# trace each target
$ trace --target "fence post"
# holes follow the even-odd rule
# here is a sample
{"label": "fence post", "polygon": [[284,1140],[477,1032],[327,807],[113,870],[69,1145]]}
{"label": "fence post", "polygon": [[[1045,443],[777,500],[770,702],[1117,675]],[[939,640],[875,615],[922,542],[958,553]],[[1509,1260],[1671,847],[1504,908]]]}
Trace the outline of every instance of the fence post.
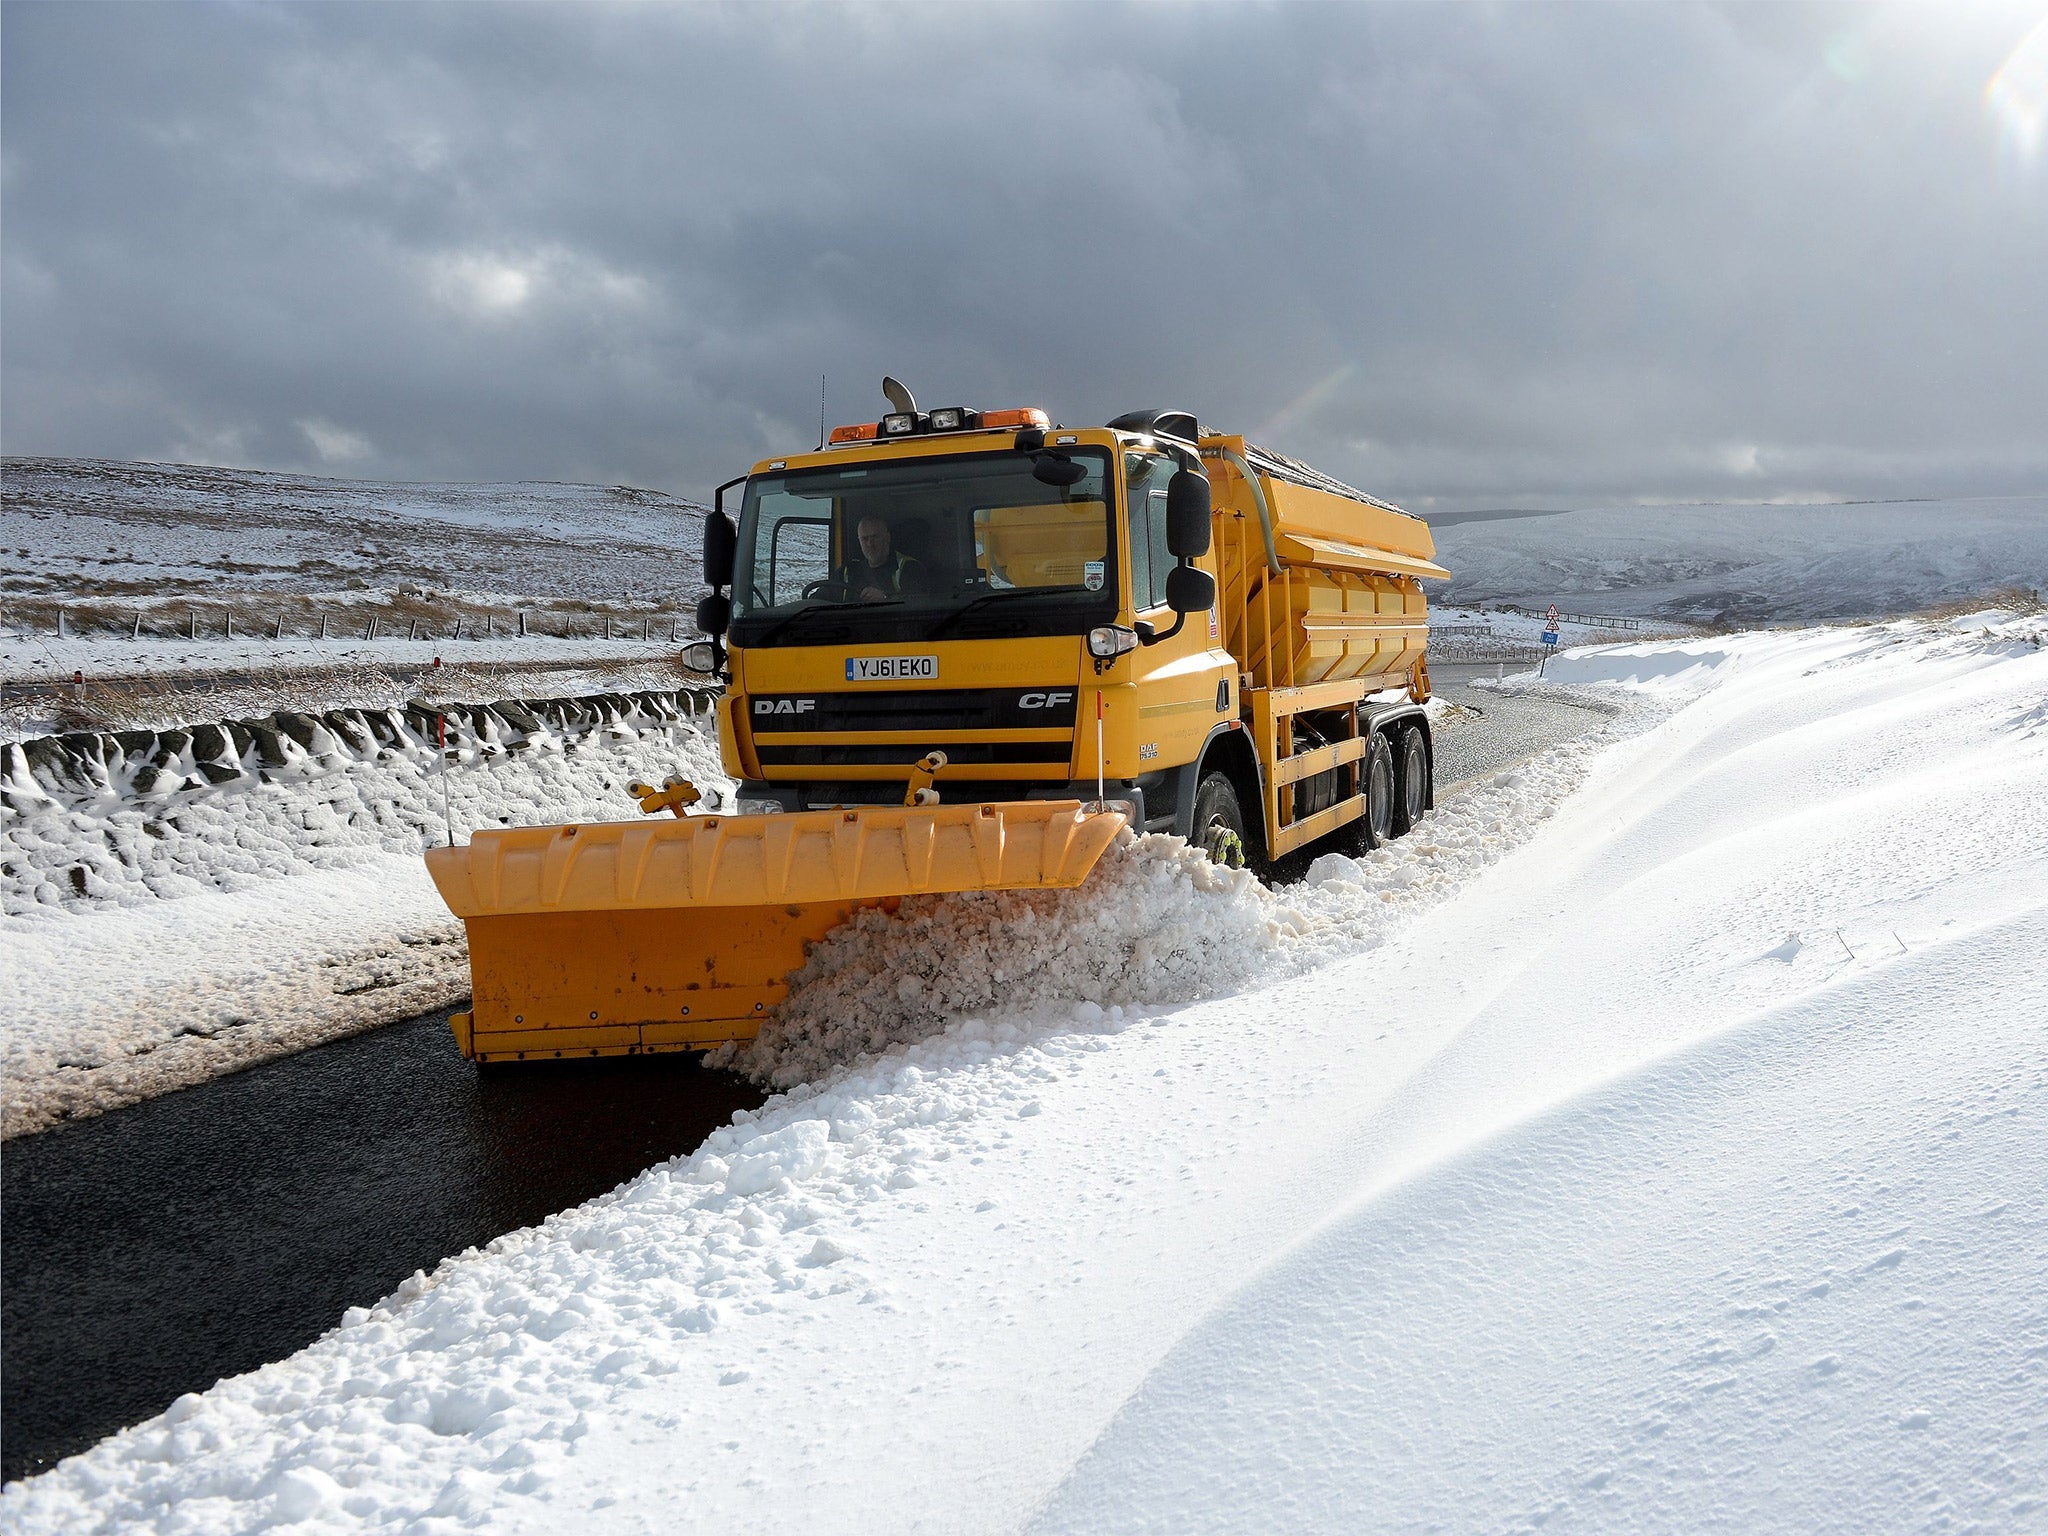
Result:
{"label": "fence post", "polygon": [[196,641],[197,635],[197,611],[192,609],[189,613],[189,631],[188,638]]}
{"label": "fence post", "polygon": [[518,637],[524,639],[527,635],[527,619],[525,610],[518,610]]}
{"label": "fence post", "polygon": [[373,613],[369,619],[365,639],[373,642],[376,636],[377,618]]}
{"label": "fence post", "polygon": [[284,617],[281,612],[277,617],[273,635],[273,642],[281,640],[282,630],[284,621]]}
{"label": "fence post", "polygon": [[328,636],[328,618],[324,610],[320,616],[320,624],[319,637],[324,641]]}
{"label": "fence post", "polygon": [[225,616],[225,638],[230,640],[234,639],[233,624],[233,615],[230,609]]}
{"label": "fence post", "polygon": [[57,625],[56,630],[57,638],[62,639],[66,637],[65,620],[65,612],[63,607],[60,603],[57,610]]}
{"label": "fence post", "polygon": [[140,632],[142,621],[142,613],[138,610],[135,616],[133,629],[131,635],[131,640],[139,639]]}

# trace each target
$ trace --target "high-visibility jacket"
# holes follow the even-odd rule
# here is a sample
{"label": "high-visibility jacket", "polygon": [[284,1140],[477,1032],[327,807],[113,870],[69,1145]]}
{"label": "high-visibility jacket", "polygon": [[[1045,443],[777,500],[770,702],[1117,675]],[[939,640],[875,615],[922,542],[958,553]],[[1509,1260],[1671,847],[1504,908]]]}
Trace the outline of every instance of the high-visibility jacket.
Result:
{"label": "high-visibility jacket", "polygon": [[892,593],[902,594],[918,581],[923,573],[921,563],[914,557],[898,551],[893,551],[881,567],[872,566],[863,558],[849,562],[841,576],[856,592],[868,586],[879,586]]}

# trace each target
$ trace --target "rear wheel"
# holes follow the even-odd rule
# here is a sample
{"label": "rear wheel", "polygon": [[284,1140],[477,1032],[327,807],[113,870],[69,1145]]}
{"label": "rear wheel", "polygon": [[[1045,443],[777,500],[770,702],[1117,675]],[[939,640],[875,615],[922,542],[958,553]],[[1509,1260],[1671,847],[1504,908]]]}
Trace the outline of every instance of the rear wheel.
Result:
{"label": "rear wheel", "polygon": [[1364,814],[1346,826],[1339,835],[1340,848],[1354,858],[1382,846],[1394,836],[1396,781],[1393,755],[1384,733],[1375,731],[1370,738],[1361,776],[1366,805]]}
{"label": "rear wheel", "polygon": [[1401,731],[1397,760],[1399,792],[1394,805],[1393,834],[1397,837],[1406,833],[1422,820],[1430,804],[1431,774],[1429,754],[1422,730],[1411,724]]}
{"label": "rear wheel", "polygon": [[1199,782],[1195,798],[1191,834],[1191,843],[1204,849],[1212,861],[1233,868],[1246,868],[1245,822],[1236,791],[1229,778],[1221,772],[1210,772]]}

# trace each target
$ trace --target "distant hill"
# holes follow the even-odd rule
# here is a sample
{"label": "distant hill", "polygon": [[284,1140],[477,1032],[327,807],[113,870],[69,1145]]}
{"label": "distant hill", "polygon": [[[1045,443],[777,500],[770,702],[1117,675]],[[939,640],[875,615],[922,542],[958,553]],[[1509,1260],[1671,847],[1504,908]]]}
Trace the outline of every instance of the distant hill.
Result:
{"label": "distant hill", "polygon": [[1439,560],[1454,574],[1448,589],[1432,588],[1432,599],[1465,604],[1559,605],[1567,610],[1743,625],[1890,616],[1976,598],[2002,588],[2048,589],[2048,496],[1808,506],[1707,505],[1543,512],[1501,511],[1433,517]]}
{"label": "distant hill", "polygon": [[416,484],[336,479],[200,466],[9,456],[0,469],[0,597],[66,598],[333,592],[414,585],[507,597],[650,597],[674,601],[696,596],[703,507],[659,491],[546,483]]}

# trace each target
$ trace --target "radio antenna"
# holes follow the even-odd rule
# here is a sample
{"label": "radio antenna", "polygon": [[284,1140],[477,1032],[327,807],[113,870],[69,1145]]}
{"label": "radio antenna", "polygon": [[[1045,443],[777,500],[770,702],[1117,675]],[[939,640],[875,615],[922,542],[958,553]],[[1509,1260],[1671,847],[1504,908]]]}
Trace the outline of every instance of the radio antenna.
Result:
{"label": "radio antenna", "polygon": [[826,444],[826,375],[821,372],[820,395],[820,427],[818,447],[819,451],[823,450]]}

